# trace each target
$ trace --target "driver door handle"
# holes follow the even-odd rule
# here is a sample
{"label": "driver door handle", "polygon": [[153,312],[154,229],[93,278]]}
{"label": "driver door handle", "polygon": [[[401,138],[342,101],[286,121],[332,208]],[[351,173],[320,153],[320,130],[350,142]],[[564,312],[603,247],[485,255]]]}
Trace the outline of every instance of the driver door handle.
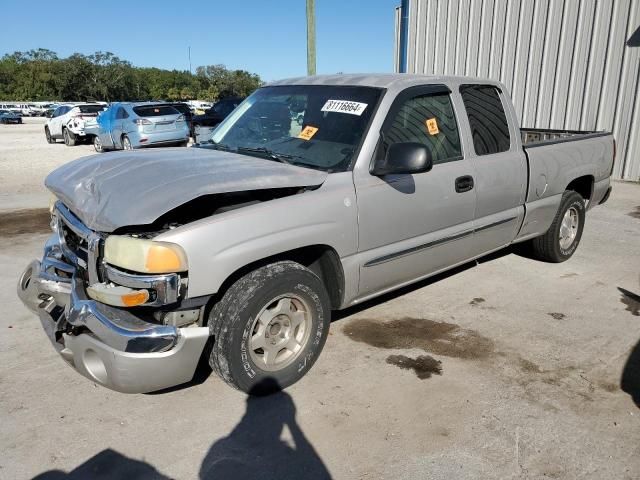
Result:
{"label": "driver door handle", "polygon": [[474,182],[473,177],[469,175],[459,177],[455,179],[455,190],[459,193],[463,193],[472,190],[474,186]]}

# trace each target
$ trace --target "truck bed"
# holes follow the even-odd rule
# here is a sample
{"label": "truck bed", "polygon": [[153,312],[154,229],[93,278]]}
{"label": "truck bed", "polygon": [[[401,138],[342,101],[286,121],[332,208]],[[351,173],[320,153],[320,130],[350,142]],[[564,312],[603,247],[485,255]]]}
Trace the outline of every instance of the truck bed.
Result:
{"label": "truck bed", "polygon": [[601,136],[610,135],[610,133],[605,131],[586,131],[564,130],[547,129],[525,128],[520,128],[522,144],[525,148],[541,145],[547,145],[553,143],[557,143],[566,142]]}

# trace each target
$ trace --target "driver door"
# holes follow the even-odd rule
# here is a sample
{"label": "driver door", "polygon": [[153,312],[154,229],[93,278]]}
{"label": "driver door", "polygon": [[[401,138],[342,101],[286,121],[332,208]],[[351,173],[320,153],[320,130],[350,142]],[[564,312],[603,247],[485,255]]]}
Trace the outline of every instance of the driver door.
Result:
{"label": "driver door", "polygon": [[419,279],[466,260],[470,257],[476,194],[472,184],[473,166],[463,153],[455,112],[449,89],[442,84],[410,88],[399,94],[394,102],[384,123],[374,161],[383,158],[390,143],[415,142],[424,144],[430,152],[433,160],[433,169],[425,173],[376,176],[361,170],[354,176],[358,204],[360,273],[359,297],[363,298]]}

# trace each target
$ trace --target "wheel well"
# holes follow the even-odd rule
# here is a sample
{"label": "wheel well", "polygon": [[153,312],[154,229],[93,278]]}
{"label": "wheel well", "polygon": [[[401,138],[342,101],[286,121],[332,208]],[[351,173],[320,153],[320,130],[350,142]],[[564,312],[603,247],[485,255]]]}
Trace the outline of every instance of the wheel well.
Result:
{"label": "wheel well", "polygon": [[593,191],[594,181],[594,177],[590,175],[584,175],[586,176],[579,177],[570,182],[570,183],[566,188],[566,190],[572,190],[576,192],[582,196],[585,201],[590,201]]}
{"label": "wheel well", "polygon": [[333,248],[327,245],[312,245],[288,251],[253,262],[237,270],[227,278],[213,299],[216,303],[230,286],[246,274],[262,266],[282,260],[290,260],[302,264],[318,276],[323,283],[328,294],[332,309],[338,309],[342,303],[344,292],[344,274],[339,256]]}

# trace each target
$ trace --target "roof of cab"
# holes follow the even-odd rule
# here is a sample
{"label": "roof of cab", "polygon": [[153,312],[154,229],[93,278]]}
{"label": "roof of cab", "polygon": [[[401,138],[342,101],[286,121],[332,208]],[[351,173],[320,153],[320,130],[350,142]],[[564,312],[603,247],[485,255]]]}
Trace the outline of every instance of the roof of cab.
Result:
{"label": "roof of cab", "polygon": [[389,89],[401,89],[412,86],[432,83],[453,86],[464,84],[473,84],[480,83],[501,86],[500,82],[489,79],[459,76],[420,75],[395,73],[391,74],[349,74],[321,75],[284,79],[268,83],[266,86],[297,85],[329,85],[373,87]]}

